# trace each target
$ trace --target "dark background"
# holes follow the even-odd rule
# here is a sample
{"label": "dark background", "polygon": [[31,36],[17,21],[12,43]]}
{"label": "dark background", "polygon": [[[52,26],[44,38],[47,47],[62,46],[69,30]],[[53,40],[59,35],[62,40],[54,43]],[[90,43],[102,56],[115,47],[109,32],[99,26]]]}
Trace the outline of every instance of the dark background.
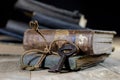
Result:
{"label": "dark background", "polygon": [[[94,29],[111,30],[115,30],[118,34],[116,35],[119,35],[120,34],[119,30],[120,22],[119,20],[120,16],[119,10],[120,10],[119,8],[120,6],[117,6],[120,4],[117,4],[118,2],[111,0],[113,1],[99,0],[94,1],[92,0],[87,1],[89,0],[38,0],[55,6],[66,9],[73,11],[74,10],[79,10],[79,12],[83,13],[88,21],[87,26],[88,27]],[[0,27],[4,27],[8,19],[11,18],[11,14],[13,16],[12,14],[14,14],[14,5],[17,0],[1,0],[0,3]]]}

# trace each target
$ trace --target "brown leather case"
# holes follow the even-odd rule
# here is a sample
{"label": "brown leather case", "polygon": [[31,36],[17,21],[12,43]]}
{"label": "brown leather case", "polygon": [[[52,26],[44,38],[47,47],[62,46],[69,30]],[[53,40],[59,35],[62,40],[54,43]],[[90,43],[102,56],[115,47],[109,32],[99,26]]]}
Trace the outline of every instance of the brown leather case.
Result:
{"label": "brown leather case", "polygon": [[[92,42],[94,31],[92,30],[54,30],[50,29],[46,30],[48,29],[44,29],[40,30],[39,28],[39,30],[43,35],[47,41],[48,45],[53,41],[56,40],[65,40],[75,43],[79,48],[79,49],[87,54],[94,54],[93,51],[92,46]],[[38,49],[43,50],[45,47],[45,42],[41,36],[34,30],[33,29],[29,29],[25,31],[24,36],[23,45],[25,50],[36,49]],[[54,51],[58,49],[57,48],[63,44],[65,42],[60,41],[58,42],[53,46],[52,47],[52,48]]]}

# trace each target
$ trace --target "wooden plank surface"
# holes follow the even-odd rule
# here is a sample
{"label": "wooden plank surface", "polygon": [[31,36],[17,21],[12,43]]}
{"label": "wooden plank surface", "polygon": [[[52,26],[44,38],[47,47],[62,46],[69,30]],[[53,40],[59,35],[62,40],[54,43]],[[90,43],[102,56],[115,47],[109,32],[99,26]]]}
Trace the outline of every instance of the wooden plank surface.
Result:
{"label": "wooden plank surface", "polygon": [[99,66],[97,66],[90,68],[80,71],[67,73],[62,74],[58,73],[57,74],[55,73],[49,73],[47,72],[48,70],[35,71],[31,72],[31,80],[120,80],[120,75],[117,74],[103,67],[98,65]]}
{"label": "wooden plank surface", "polygon": [[49,73],[47,69],[38,71],[25,71],[21,70],[19,66],[19,62],[20,56],[13,55],[11,56],[0,56],[0,80],[120,80],[120,38],[116,38],[113,46],[115,46],[115,50],[104,62],[99,64],[99,65],[83,70],[80,71],[61,74],[57,73]]}
{"label": "wooden plank surface", "polygon": [[114,58],[109,58],[107,59],[102,63],[100,65],[110,70],[111,71],[112,71],[120,75],[120,60],[118,60]]}
{"label": "wooden plank surface", "polygon": [[19,57],[17,56],[0,56],[0,80],[30,80],[30,72],[28,71],[24,71],[20,70],[19,65]]}
{"label": "wooden plank surface", "polygon": [[1,43],[0,41],[0,55],[21,55],[23,52],[24,51],[22,43],[21,44],[9,43]]}

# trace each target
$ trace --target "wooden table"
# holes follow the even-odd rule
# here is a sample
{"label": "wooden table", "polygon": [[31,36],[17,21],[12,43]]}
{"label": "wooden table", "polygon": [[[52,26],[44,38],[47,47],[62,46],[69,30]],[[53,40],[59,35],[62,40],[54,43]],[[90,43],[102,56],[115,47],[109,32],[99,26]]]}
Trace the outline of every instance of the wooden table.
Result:
{"label": "wooden table", "polygon": [[97,66],[93,67],[83,70],[75,72],[66,73],[62,74],[58,73],[49,73],[48,70],[33,71],[29,72],[31,71],[24,71],[20,70],[19,65],[19,61],[21,53],[16,53],[20,55],[12,55],[14,54],[7,56],[8,55],[2,56],[0,56],[0,80],[120,80],[120,38],[118,37],[116,38],[115,38],[113,43],[115,47],[115,51],[102,63],[98,64]]}

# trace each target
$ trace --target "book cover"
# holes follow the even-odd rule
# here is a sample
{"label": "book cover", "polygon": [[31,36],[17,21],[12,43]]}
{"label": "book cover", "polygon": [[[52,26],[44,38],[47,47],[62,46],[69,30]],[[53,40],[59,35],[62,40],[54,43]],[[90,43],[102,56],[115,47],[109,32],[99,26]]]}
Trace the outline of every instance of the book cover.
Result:
{"label": "book cover", "polygon": [[[70,69],[72,70],[76,70],[85,69],[96,65],[99,64],[99,63],[104,61],[109,55],[107,54],[104,54],[100,55],[91,55],[85,56],[87,55],[83,56],[78,55],[80,56],[73,56],[69,58]],[[43,64],[41,65],[45,66],[41,68],[49,68],[53,67],[58,64],[59,60],[60,60],[60,56],[56,55],[48,55],[45,60]],[[24,65],[28,65],[33,66],[37,63],[40,57],[40,53],[39,55],[32,54],[24,56],[23,61]]]}
{"label": "book cover", "polygon": [[[43,35],[47,41],[48,45],[53,41],[56,40],[64,40],[72,42],[79,47],[80,50],[84,52],[84,53],[89,55],[94,54],[101,54],[106,53],[110,54],[112,52],[113,48],[113,44],[112,44],[114,36],[116,33],[115,31],[111,31],[97,30],[61,30],[59,29],[55,30],[46,29],[42,30],[39,30]],[[45,42],[36,31],[29,29],[24,33],[24,35],[23,46],[25,50],[36,49],[44,50],[45,46]],[[57,46],[62,45],[60,41],[58,42],[60,43],[55,43],[57,44],[53,46],[53,49],[56,49],[57,52],[57,49],[58,51]]]}

